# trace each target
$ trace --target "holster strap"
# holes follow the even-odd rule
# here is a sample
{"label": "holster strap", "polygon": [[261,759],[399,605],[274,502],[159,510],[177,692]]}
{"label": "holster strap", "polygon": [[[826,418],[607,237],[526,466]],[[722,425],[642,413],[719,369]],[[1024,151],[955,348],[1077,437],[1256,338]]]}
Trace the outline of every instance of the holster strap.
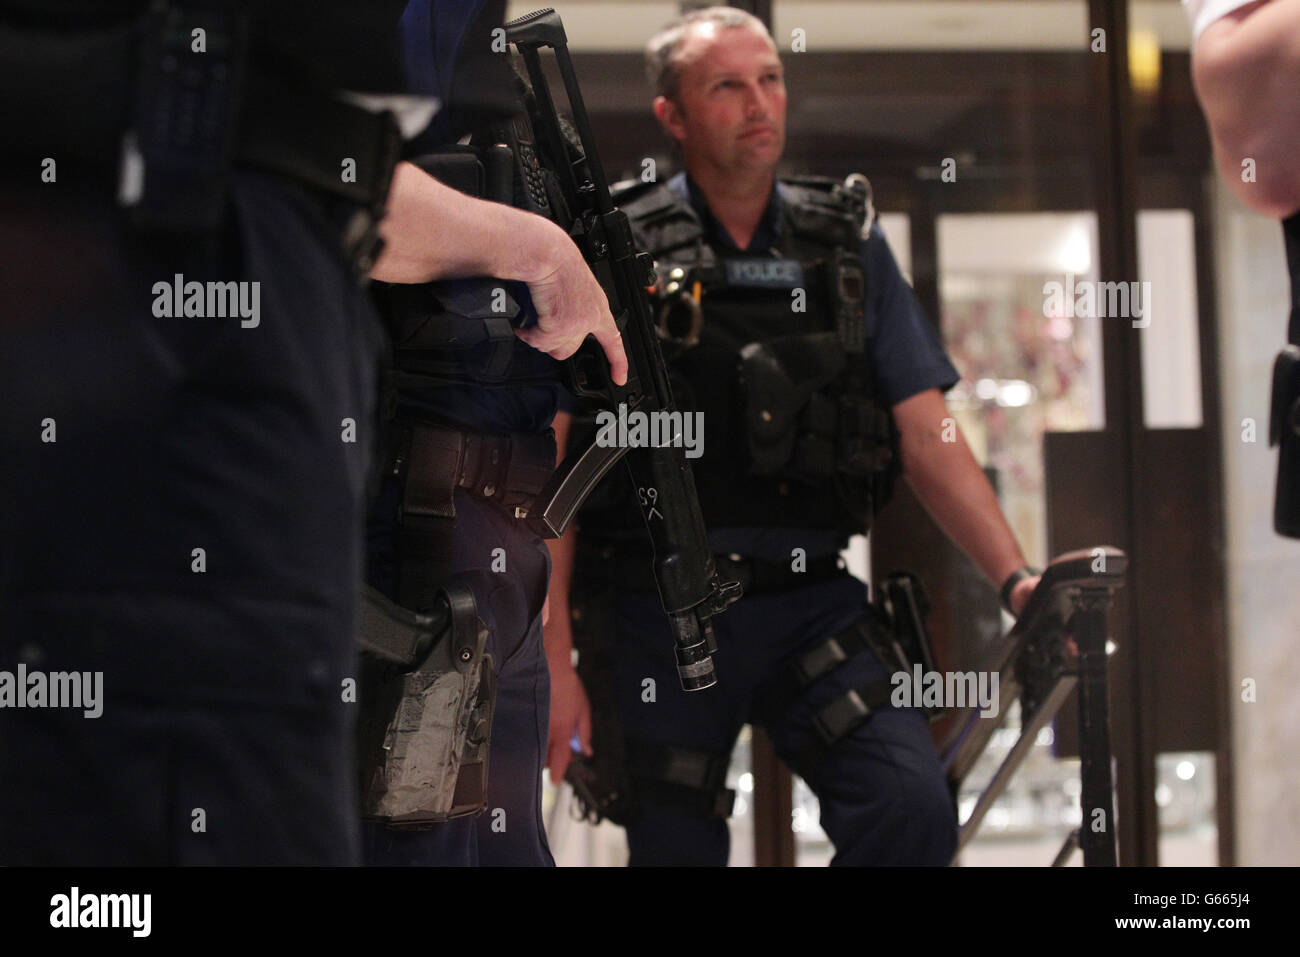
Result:
{"label": "holster strap", "polygon": [[734,804],[735,792],[725,787],[729,756],[675,746],[632,740],[626,743],[628,772],[634,783],[638,800],[663,807],[669,807],[698,817],[711,818],[725,818],[730,816]]}
{"label": "holster strap", "polygon": [[[880,623],[871,617],[797,655],[780,673],[764,685],[757,697],[757,711],[762,721],[770,727],[781,720],[792,704],[814,684],[832,673],[856,655],[872,652],[881,662],[889,663],[892,656],[884,643],[889,640]],[[876,711],[889,705],[894,685],[887,679],[868,683],[842,693],[820,708],[812,718],[817,737],[791,764],[805,779],[816,774],[831,749],[870,717]]]}
{"label": "holster strap", "polygon": [[762,686],[758,695],[759,713],[763,721],[770,726],[776,722],[788,711],[789,707],[815,683],[833,672],[852,657],[873,650],[866,629],[873,627],[863,622],[800,653]]}

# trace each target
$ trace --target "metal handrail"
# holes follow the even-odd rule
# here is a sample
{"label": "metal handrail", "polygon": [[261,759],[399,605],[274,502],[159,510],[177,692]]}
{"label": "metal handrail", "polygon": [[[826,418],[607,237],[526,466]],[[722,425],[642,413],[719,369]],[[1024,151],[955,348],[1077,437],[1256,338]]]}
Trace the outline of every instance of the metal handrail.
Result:
{"label": "metal handrail", "polygon": [[[988,810],[1002,793],[1029,752],[1040,729],[1054,717],[1076,686],[1079,691],[1079,734],[1082,823],[1053,863],[1064,863],[1072,840],[1083,850],[1085,866],[1113,866],[1117,862],[1106,671],[1107,613],[1116,591],[1124,584],[1128,556],[1117,548],[1102,546],[1063,554],[1049,564],[1014,627],[987,653],[982,670],[999,673],[1000,698],[1021,702],[1021,733],[960,827],[956,857],[974,837]],[[981,718],[978,705],[958,709],[958,721],[939,748],[941,761],[954,795],[1001,725],[1007,709],[999,708],[997,717]]]}

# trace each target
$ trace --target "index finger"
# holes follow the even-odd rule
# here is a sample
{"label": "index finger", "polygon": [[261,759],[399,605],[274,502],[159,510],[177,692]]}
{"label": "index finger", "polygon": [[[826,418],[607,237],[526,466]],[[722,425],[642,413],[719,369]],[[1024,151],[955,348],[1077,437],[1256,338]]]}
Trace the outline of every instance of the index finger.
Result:
{"label": "index finger", "polygon": [[603,324],[599,329],[593,330],[592,334],[603,349],[610,365],[611,377],[615,384],[621,386],[627,383],[629,364],[622,338],[617,326],[611,318],[607,324]]}

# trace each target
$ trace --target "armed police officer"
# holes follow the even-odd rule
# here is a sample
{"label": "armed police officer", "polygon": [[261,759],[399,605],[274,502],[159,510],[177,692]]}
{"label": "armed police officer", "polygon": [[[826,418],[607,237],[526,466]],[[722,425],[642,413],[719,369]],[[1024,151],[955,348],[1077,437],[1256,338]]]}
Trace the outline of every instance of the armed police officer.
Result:
{"label": "armed police officer", "polygon": [[[1217,164],[1230,190],[1244,204],[1263,215],[1282,220],[1292,299],[1287,334],[1288,344],[1275,361],[1269,444],[1280,444],[1273,527],[1281,535],[1300,539],[1300,151],[1300,120],[1295,107],[1295,90],[1300,78],[1300,0],[1183,0],[1194,31],[1192,66],[1197,95],[1209,125]],[[1248,165],[1254,175],[1244,175]]]}
{"label": "armed police officer", "polygon": [[[471,594],[482,626],[479,638],[466,634],[462,659],[472,670],[449,658],[447,682],[424,676],[379,675],[366,684],[371,700],[362,702],[370,732],[362,734],[363,850],[366,863],[406,865],[552,865],[541,816],[541,781],[550,689],[541,636],[550,563],[548,550],[524,520],[555,466],[556,444],[550,428],[561,391],[557,362],[575,351],[590,328],[605,349],[614,381],[627,379],[627,358],[603,295],[592,277],[576,302],[565,301],[573,286],[505,281],[519,274],[488,269],[467,280],[377,290],[393,344],[385,479],[370,516],[370,582],[402,607],[420,613],[435,606],[450,584]],[[540,214],[510,208],[537,200],[527,189],[546,183],[547,171],[535,167],[522,86],[501,43],[504,0],[419,0],[409,5],[401,23],[412,84],[444,101],[445,109],[413,151],[418,165],[466,192],[495,199],[501,216],[552,224]],[[559,337],[531,318],[574,309],[600,316],[602,323]],[[578,250],[567,234],[551,226],[571,255]]]}
{"label": "armed police officer", "polygon": [[[694,471],[721,576],[739,579],[746,596],[716,620],[718,687],[696,694],[681,693],[663,659],[653,594],[636,586],[645,558],[634,552],[622,503],[584,514],[578,544],[568,535],[556,549],[547,644],[553,687],[549,765],[556,780],[566,772],[572,739],[589,751],[588,695],[607,694],[598,680],[582,685],[569,659],[572,640],[568,585],[583,593],[580,626],[588,632],[611,625],[612,706],[623,729],[616,742],[594,730],[597,767],[604,749],[623,750],[620,780],[632,864],[725,864],[728,854],[726,766],[738,732],[747,721],[765,725],[783,759],[803,775],[820,799],[822,826],[835,844],[838,864],[948,864],[955,847],[955,813],[922,712],[891,708],[878,692],[899,663],[877,655],[881,630],[862,583],[838,567],[837,555],[849,534],[862,532],[887,493],[888,473],[897,463],[927,508],[1019,611],[1036,583],[965,440],[944,441],[944,391],[959,379],[871,218],[865,182],[776,181],[785,135],[786,95],[780,58],[762,22],[733,8],[715,7],[689,14],[658,33],[646,47],[656,118],[680,147],[686,169],[665,184],[637,185],[618,197],[665,282],[668,334],[676,340],[674,396],[683,408],[703,411],[705,442]],[[614,604],[604,613],[596,596],[603,589]]]}
{"label": "armed police officer", "polygon": [[354,863],[358,858],[351,734],[355,709],[343,692],[354,668],[365,485],[374,430],[378,328],[361,284],[367,273],[396,283],[484,273],[530,283],[540,318],[530,340],[560,356],[592,330],[614,330],[598,287],[565,235],[543,219],[456,192],[398,158],[400,139],[426,123],[433,103],[406,95],[396,28],[403,4],[321,4],[306,21],[291,4],[130,3],[91,13],[86,3],[23,1],[0,14],[0,77],[6,109],[0,363],[7,398],[0,439],[0,862],[7,864]]}

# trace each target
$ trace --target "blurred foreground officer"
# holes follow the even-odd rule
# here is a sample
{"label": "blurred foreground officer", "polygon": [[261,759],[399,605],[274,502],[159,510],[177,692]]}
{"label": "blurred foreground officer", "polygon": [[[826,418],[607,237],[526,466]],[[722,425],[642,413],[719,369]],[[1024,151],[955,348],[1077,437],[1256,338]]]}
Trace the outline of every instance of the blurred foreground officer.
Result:
{"label": "blurred foreground officer", "polygon": [[[617,198],[690,319],[691,299],[702,311],[672,360],[676,401],[703,414],[704,446],[693,468],[721,577],[739,579],[745,596],[716,619],[718,687],[690,694],[680,691],[663,648],[669,643],[650,591],[622,509],[584,513],[574,592],[613,591],[613,705],[622,726],[634,811],[627,826],[631,864],[726,864],[729,848],[726,767],[738,733],[747,721],[766,726],[782,759],[803,775],[820,799],[822,825],[836,847],[836,864],[948,864],[956,844],[954,810],[924,714],[872,699],[894,670],[872,651],[881,629],[862,583],[837,566],[837,553],[887,496],[891,410],[901,436],[902,468],[923,503],[1019,611],[1036,585],[982,472],[945,408],[942,393],[959,379],[886,246],[880,227],[872,225],[866,182],[775,181],[785,137],[786,98],[781,61],[761,21],[727,7],[690,14],[654,37],[647,47],[657,118],[682,149],[686,170],[666,183],[634,186]],[[585,745],[587,700],[569,661],[571,638],[567,585],[575,545],[568,535],[557,550],[548,646],[554,689],[548,758],[554,778],[564,773],[571,735]],[[597,598],[584,602],[583,628],[598,629]]]}
{"label": "blurred foreground officer", "polygon": [[[364,500],[374,425],[380,333],[362,284],[365,274],[403,283],[486,271],[570,291],[587,270],[525,216],[455,193],[408,164],[397,165],[402,126],[411,134],[427,122],[433,103],[404,97],[397,27],[403,4],[323,4],[308,19],[288,3],[230,4],[121,4],[89,14],[90,4],[46,1],[7,4],[0,18],[0,88],[5,99],[0,376],[6,392],[0,446],[0,864],[343,864],[359,860],[351,732],[356,706],[344,700],[354,668]],[[528,248],[559,252],[522,260]]]}
{"label": "blurred foreground officer", "polygon": [[1275,363],[1269,443],[1281,445],[1273,526],[1279,534],[1300,539],[1300,107],[1300,0],[1183,0],[1195,32],[1192,66],[1196,89],[1210,128],[1217,165],[1236,198],[1261,214],[1282,220],[1292,295],[1287,346]]}
{"label": "blurred foreground officer", "polygon": [[[621,340],[593,276],[573,300],[557,304],[547,283],[504,283],[505,272],[485,270],[479,278],[376,290],[393,345],[393,380],[384,481],[369,524],[369,582],[409,611],[426,612],[449,581],[472,592],[487,635],[479,676],[453,682],[446,697],[422,675],[370,674],[363,686],[362,793],[364,861],[380,865],[553,865],[541,817],[541,782],[550,690],[541,630],[550,565],[548,550],[523,519],[554,468],[557,450],[551,427],[561,389],[557,359],[573,354],[583,337],[556,337],[530,321],[532,310],[578,309],[602,317],[595,336],[605,347],[618,382],[627,378]],[[505,0],[414,0],[401,22],[413,89],[435,94],[446,107],[417,145],[416,164],[465,191],[517,203],[516,160],[503,145],[518,131],[523,105],[501,35]],[[575,258],[575,244],[543,217],[501,205],[499,210],[549,228]],[[554,251],[534,248],[524,251],[540,259]],[[454,721],[444,716],[459,701]]]}

